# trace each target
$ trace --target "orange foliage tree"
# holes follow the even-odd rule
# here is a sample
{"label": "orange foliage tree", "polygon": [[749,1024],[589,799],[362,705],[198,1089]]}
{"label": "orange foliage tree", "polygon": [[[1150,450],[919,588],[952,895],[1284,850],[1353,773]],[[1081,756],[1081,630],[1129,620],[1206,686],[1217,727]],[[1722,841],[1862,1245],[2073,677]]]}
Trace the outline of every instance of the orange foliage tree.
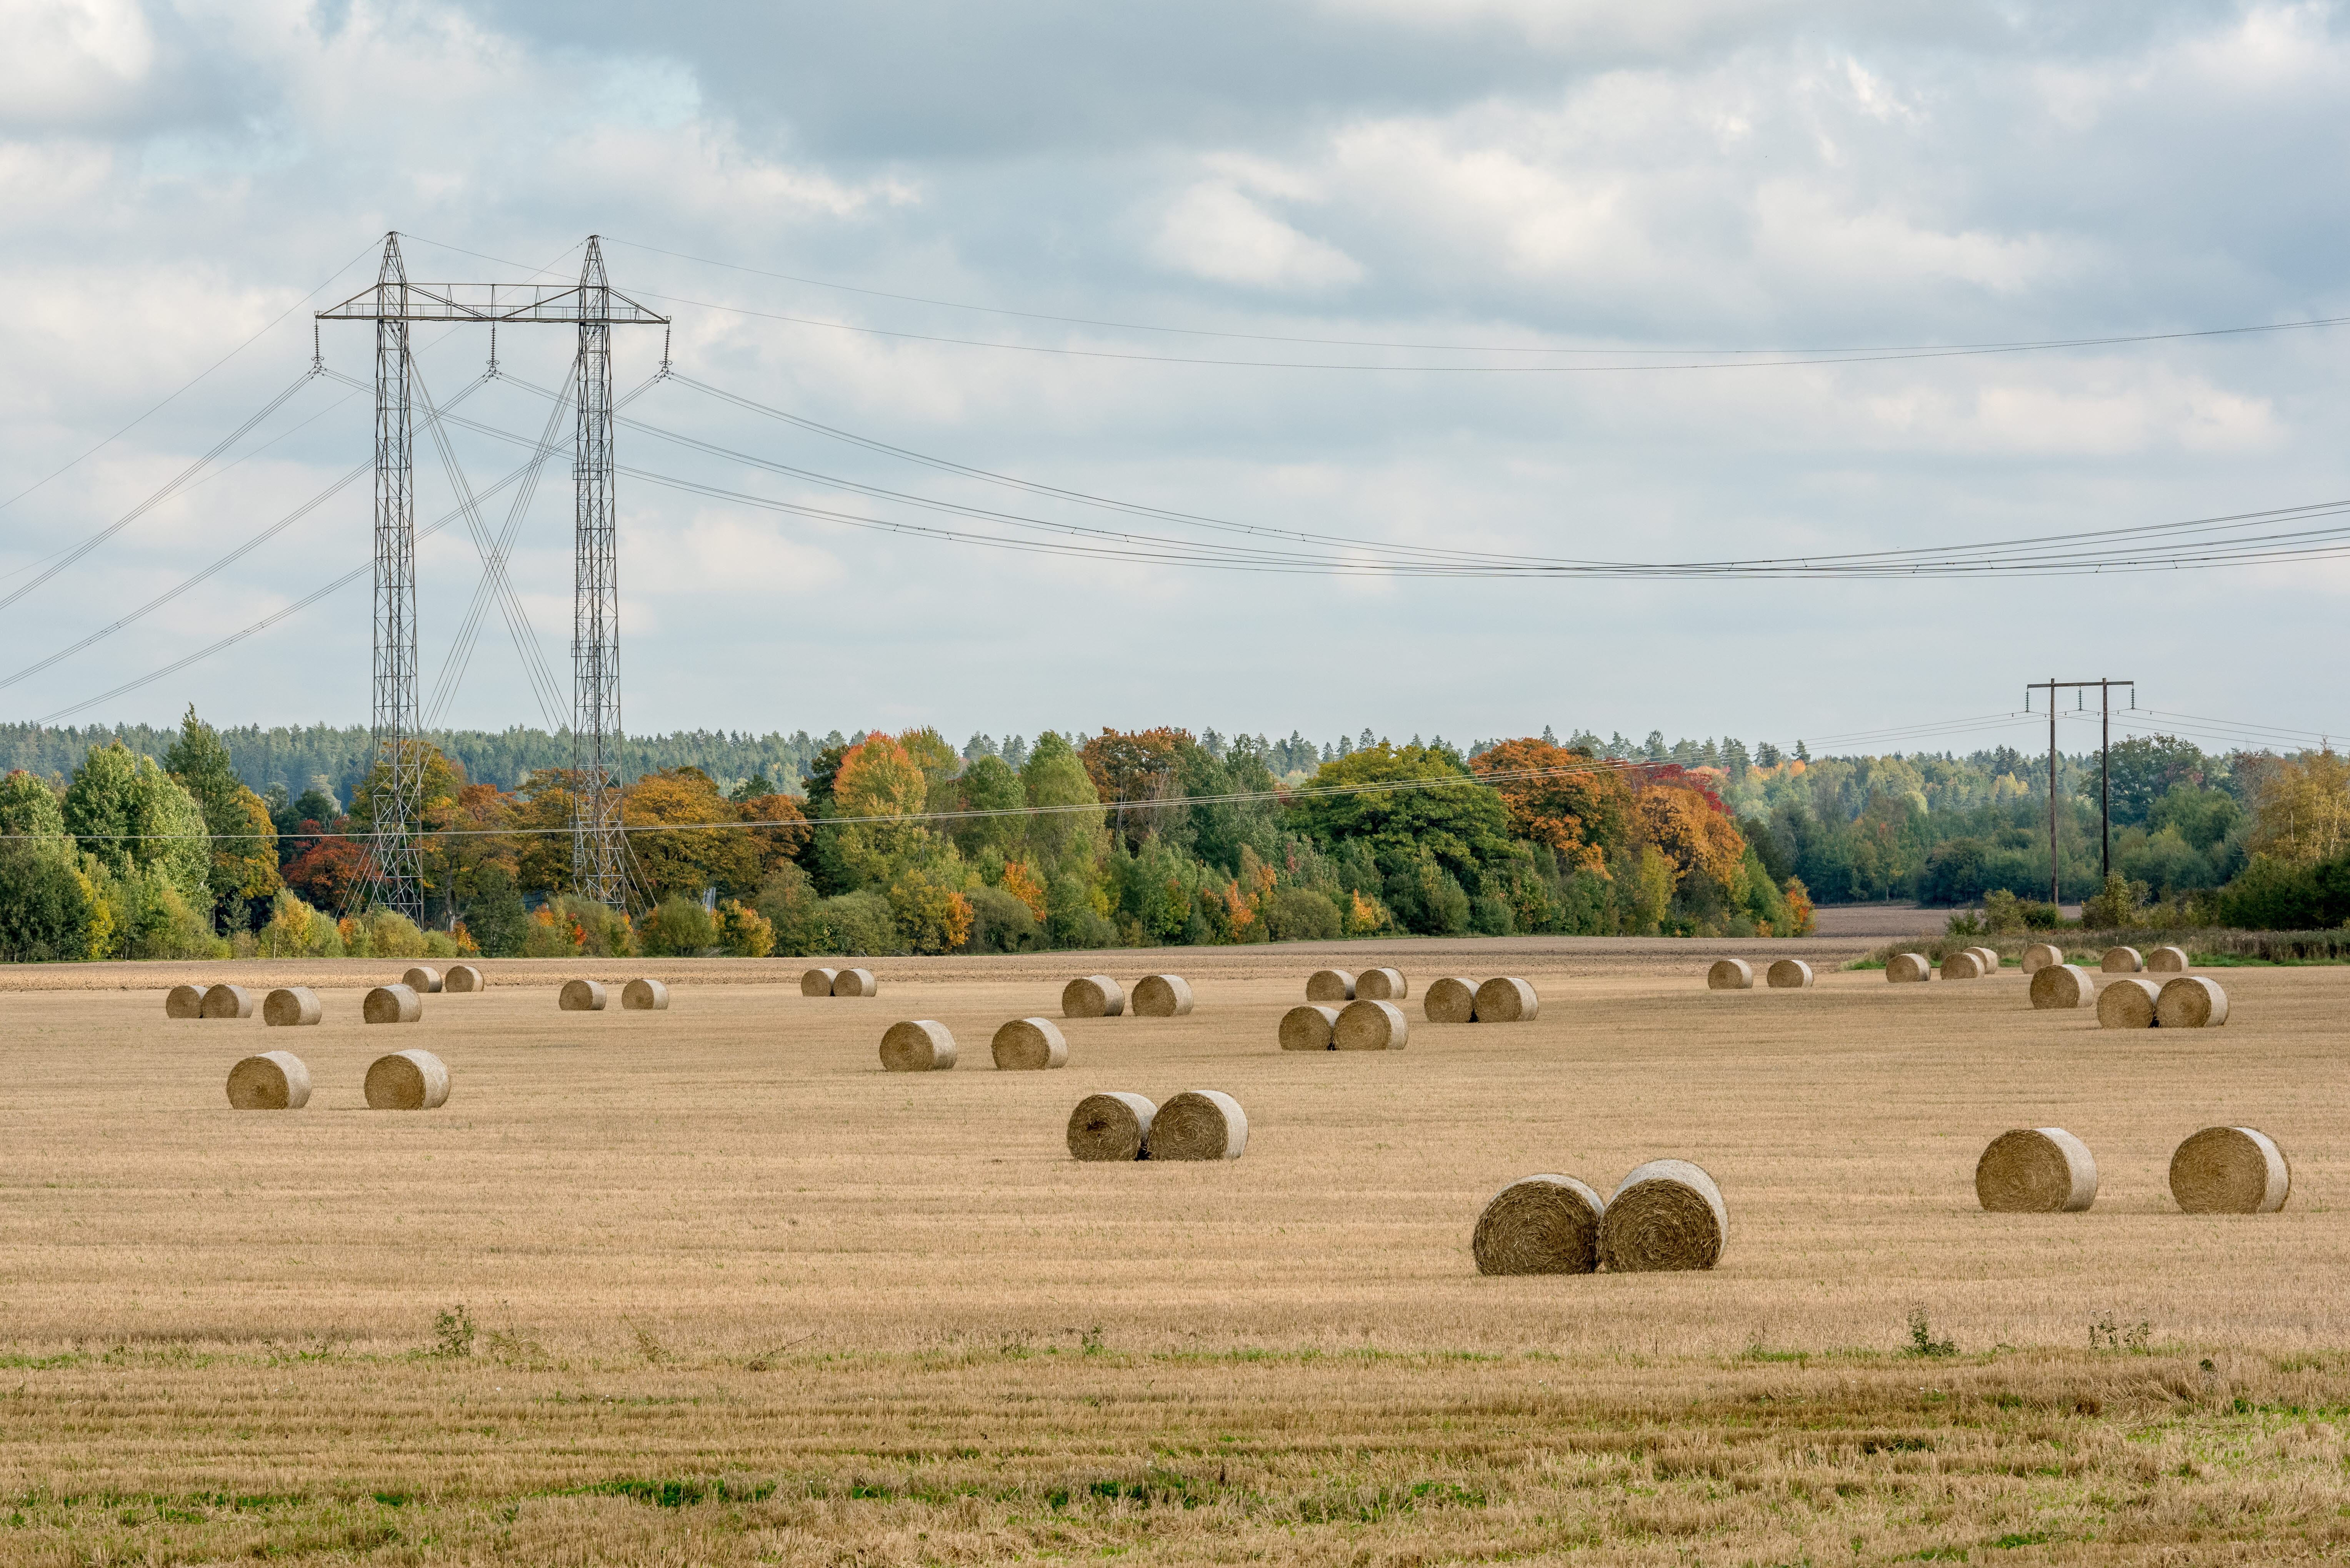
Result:
{"label": "orange foliage tree", "polygon": [[1744,839],[1725,812],[1716,809],[1700,791],[1669,784],[1653,785],[1639,792],[1634,808],[1642,836],[1671,862],[1677,886],[1699,871],[1727,886],[1741,868],[1746,846]]}
{"label": "orange foliage tree", "polygon": [[1633,819],[1635,793],[1626,770],[1600,763],[1587,751],[1570,749],[1535,737],[1502,742],[1475,757],[1470,766],[1503,799],[1514,836],[1552,846],[1565,866],[1605,873],[1605,846],[1622,841]]}

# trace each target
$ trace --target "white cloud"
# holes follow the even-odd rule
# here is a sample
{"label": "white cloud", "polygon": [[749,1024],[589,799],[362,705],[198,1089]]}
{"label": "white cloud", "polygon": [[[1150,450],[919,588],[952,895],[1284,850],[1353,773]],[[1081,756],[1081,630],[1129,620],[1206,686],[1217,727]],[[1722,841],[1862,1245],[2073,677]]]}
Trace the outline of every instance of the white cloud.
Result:
{"label": "white cloud", "polygon": [[0,0],[0,123],[78,122],[99,119],[121,108],[147,78],[156,58],[155,39],[136,0]]}
{"label": "white cloud", "polygon": [[1308,236],[1268,213],[1228,181],[1205,181],[1191,185],[1174,200],[1160,223],[1153,253],[1164,264],[1213,281],[1278,290],[1317,291],[1354,284],[1364,276],[1362,266],[1337,248]]}

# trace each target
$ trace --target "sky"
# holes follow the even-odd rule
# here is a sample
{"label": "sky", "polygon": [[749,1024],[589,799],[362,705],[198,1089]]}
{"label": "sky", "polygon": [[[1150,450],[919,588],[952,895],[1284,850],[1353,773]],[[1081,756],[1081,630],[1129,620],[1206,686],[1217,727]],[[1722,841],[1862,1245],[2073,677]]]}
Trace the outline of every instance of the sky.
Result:
{"label": "sky", "polygon": [[[594,233],[614,284],[674,326],[617,329],[621,618],[623,704],[630,731],[1137,728],[1471,738],[1589,729],[1900,750],[2033,742],[2026,682],[2113,676],[2205,744],[2348,727],[2334,668],[2350,564],[2327,560],[2135,575],[1877,580],[1513,579],[1277,573],[1015,551],[837,519],[1069,543],[1074,526],[1214,542],[1231,533],[1007,486],[965,470],[1197,519],[1336,539],[1314,553],[1373,568],[1403,548],[1637,562],[1837,555],[2166,523],[2350,496],[2345,327],[2241,333],[1987,355],[1764,354],[2173,335],[2350,317],[2350,18],[2338,5],[1257,0],[1169,5],[417,4],[0,0],[0,719],[364,723],[370,696],[369,475],[151,609],[370,458],[369,327],[314,324],[310,314],[371,283],[389,230],[418,282],[574,279]],[[418,435],[418,526],[459,514],[418,545],[420,650],[428,722],[496,729],[568,714],[572,508],[567,443],[517,514],[508,570],[523,626],[491,606],[463,653],[484,559],[433,441]],[[563,327],[504,328],[495,380],[480,327],[416,327],[422,385],[505,437],[455,427],[448,445],[475,493],[523,464],[576,346]],[[136,509],[289,387],[288,400],[163,501]],[[139,683],[356,571],[351,584],[215,653]],[[477,506],[485,541],[507,527],[514,485]],[[59,556],[131,518],[51,577]]]}

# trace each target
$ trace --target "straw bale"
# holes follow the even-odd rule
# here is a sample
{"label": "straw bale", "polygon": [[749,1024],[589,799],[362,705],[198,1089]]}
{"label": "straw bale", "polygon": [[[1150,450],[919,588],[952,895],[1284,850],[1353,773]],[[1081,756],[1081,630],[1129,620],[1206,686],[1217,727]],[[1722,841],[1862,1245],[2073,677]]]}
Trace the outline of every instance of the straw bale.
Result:
{"label": "straw bale", "polygon": [[441,971],[431,967],[419,965],[405,971],[401,982],[421,994],[438,993],[443,992],[444,979]]}
{"label": "straw bale", "polygon": [[1925,982],[1931,979],[1934,966],[1923,954],[1914,953],[1896,953],[1887,963],[1887,981],[1893,982]]}
{"label": "straw bale", "polygon": [[870,971],[861,968],[847,968],[837,971],[833,984],[832,995],[837,997],[872,998],[878,995],[878,981]]}
{"label": "straw bale", "polygon": [[2278,1146],[2265,1134],[2249,1127],[2212,1127],[2195,1133],[2178,1146],[2168,1167],[2170,1191],[2183,1211],[2192,1213],[2267,1214],[2281,1210],[2290,1195],[2291,1167]]}
{"label": "straw bale", "polygon": [[1055,1024],[1041,1016],[1010,1020],[997,1029],[991,1043],[994,1064],[998,1070],[1046,1070],[1065,1067],[1068,1055],[1066,1039]]}
{"label": "straw bale", "polygon": [[2065,955],[2060,948],[2048,943],[2035,943],[2026,949],[2022,961],[2022,971],[2028,976],[2034,975],[2042,969],[2054,965],[2060,965],[2066,962]]}
{"label": "straw bale", "polygon": [[952,1035],[942,1023],[927,1019],[895,1023],[885,1032],[879,1053],[885,1070],[895,1072],[913,1072],[951,1069],[956,1064],[957,1051]]}
{"label": "straw bale", "polygon": [[1171,1017],[1186,1015],[1191,1012],[1193,1002],[1191,988],[1182,977],[1170,974],[1155,974],[1144,978],[1136,984],[1132,997],[1132,1012],[1139,1017]]}
{"label": "straw bale", "polygon": [[365,1098],[370,1109],[430,1110],[444,1105],[451,1092],[450,1075],[444,1064],[434,1054],[420,1049],[410,1049],[381,1056],[369,1067],[364,1085]]}
{"label": "straw bale", "polygon": [[1723,958],[1713,961],[1707,972],[1707,985],[1711,990],[1744,990],[1752,988],[1754,976],[1752,965],[1742,958]]}
{"label": "straw bale", "polygon": [[1130,1161],[1149,1158],[1148,1142],[1158,1109],[1152,1102],[1139,1094],[1107,1092],[1090,1095],[1077,1104],[1068,1123],[1066,1139],[1072,1157],[1082,1161]]}
{"label": "straw bale", "polygon": [[1476,989],[1474,981],[1461,977],[1443,977],[1431,983],[1423,996],[1423,1012],[1429,1022],[1441,1023],[1467,1023],[1474,1021]]}
{"label": "straw bale", "polygon": [[1814,974],[1809,965],[1801,960],[1783,959],[1772,963],[1766,974],[1768,988],[1783,989],[1810,988],[1814,983]]}
{"label": "straw bale", "polygon": [[1409,988],[1407,979],[1400,971],[1392,968],[1379,967],[1359,971],[1356,978],[1356,996],[1359,999],[1399,1002],[1408,999]]}
{"label": "straw bale", "polygon": [[1341,1002],[1354,1000],[1357,995],[1357,977],[1353,972],[1334,969],[1325,969],[1315,972],[1308,979],[1305,994],[1309,1002]]}
{"label": "straw bale", "polygon": [[2155,982],[2134,977],[2124,977],[2106,985],[2098,995],[2096,1005],[2099,1024],[2106,1028],[2147,1028],[2156,1025],[2158,992]]}
{"label": "straw bale", "polygon": [[1984,946],[1978,946],[1969,950],[1977,953],[1982,961],[1984,975],[1988,977],[1996,977],[2002,966],[2002,957],[1995,949]]}
{"label": "straw bale", "polygon": [[2030,977],[2029,994],[2033,1008],[2043,1010],[2071,1010],[2096,1006],[2097,987],[2090,971],[2077,965],[2059,964],[2041,968]]}
{"label": "straw bale", "polygon": [[2147,971],[2178,974],[2185,973],[2191,968],[2189,956],[2184,950],[2176,946],[2166,945],[2153,949],[2146,956]]}
{"label": "straw bale", "polygon": [[421,998],[412,988],[402,984],[372,988],[367,994],[362,1002],[362,1021],[367,1023],[409,1023],[418,1022],[422,1014]]}
{"label": "straw bale", "polygon": [[1390,1002],[1357,999],[1338,1012],[1331,1048],[1341,1051],[1400,1050],[1408,1044],[1409,1023],[1400,1007]]}
{"label": "straw bale", "polygon": [[1605,1204],[1594,1189],[1573,1177],[1541,1173],[1511,1183],[1493,1195],[1479,1216],[1471,1239],[1471,1249],[1480,1274],[1495,1275],[1595,1272],[1598,1265],[1598,1234]]}
{"label": "straw bale", "polygon": [[2164,1028],[2199,1028],[2223,1025],[2229,1017],[2229,1002],[2225,992],[2216,981],[2205,976],[2180,975],[2163,983],[2156,1002],[2155,1023]]}
{"label": "straw bale", "polygon": [[308,988],[276,988],[266,994],[262,1010],[265,1023],[271,1026],[293,1026],[316,1025],[321,1022],[322,1009],[318,997]]}
{"label": "straw bale", "polygon": [[1480,1023],[1505,1023],[1532,1021],[1536,1017],[1539,1002],[1534,988],[1524,980],[1514,977],[1497,977],[1486,981],[1476,989],[1474,1006],[1474,1021]]}
{"label": "straw bale", "polygon": [[1941,979],[1950,981],[1981,978],[1984,969],[1980,954],[1971,950],[1962,950],[1951,953],[1943,961],[1940,969]]}
{"label": "straw bale", "polygon": [[244,986],[224,983],[213,985],[204,991],[202,1004],[202,1016],[205,1019],[244,1019],[253,1015],[259,998],[255,992]]}
{"label": "straw bale", "polygon": [[207,988],[182,983],[172,988],[166,995],[166,1014],[168,1019],[200,1019],[203,1017],[203,1005]]}
{"label": "straw bale", "polygon": [[1284,1051],[1317,1051],[1336,1050],[1335,1031],[1340,1013],[1340,1009],[1326,1005],[1309,1003],[1294,1007],[1285,1012],[1279,1026],[1278,1036],[1281,1049]]}
{"label": "straw bale", "polygon": [[1062,995],[1062,1016],[1068,1018],[1092,1018],[1120,1015],[1126,1008],[1126,994],[1117,981],[1102,974],[1074,979],[1065,986]]}
{"label": "straw bale", "polygon": [[827,968],[814,968],[804,972],[801,982],[803,997],[830,997],[838,973],[836,970]]}
{"label": "straw bale", "polygon": [[478,968],[465,963],[450,966],[443,977],[443,991],[452,993],[467,993],[483,992],[486,989],[484,977]]}
{"label": "straw bale", "polygon": [[621,1001],[623,1009],[634,1011],[666,1011],[670,1004],[670,995],[663,981],[649,978],[638,978],[630,980],[622,989]]}
{"label": "straw bale", "polygon": [[310,1097],[312,1084],[306,1064],[290,1052],[274,1051],[243,1058],[234,1065],[227,1078],[226,1092],[232,1107],[242,1110],[276,1110],[302,1108]]}
{"label": "straw bale", "polygon": [[1692,1162],[1673,1158],[1647,1161],[1627,1174],[1607,1200],[1599,1223],[1599,1252],[1606,1268],[1616,1272],[1712,1269],[1726,1245],[1727,1215],[1719,1188],[1708,1173]]}
{"label": "straw bale", "polygon": [[561,1011],[604,1011],[608,1001],[606,989],[601,982],[590,980],[574,979],[564,983],[559,992],[558,1004]]}
{"label": "straw bale", "polygon": [[1151,1124],[1147,1144],[1148,1157],[1155,1160],[1229,1160],[1240,1158],[1247,1145],[1248,1123],[1241,1106],[1232,1096],[1218,1091],[1185,1091],[1160,1106]]}
{"label": "straw bale", "polygon": [[2098,1178],[2095,1163],[2086,1146],[2064,1128],[2043,1127],[2006,1131],[1991,1142],[1979,1160],[1975,1183],[1981,1207],[1990,1212],[2075,1212],[2088,1210],[2097,1194]]}
{"label": "straw bale", "polygon": [[2117,946],[2106,950],[2101,958],[2100,968],[2106,973],[2139,973],[2146,966],[2137,950],[2125,946]]}

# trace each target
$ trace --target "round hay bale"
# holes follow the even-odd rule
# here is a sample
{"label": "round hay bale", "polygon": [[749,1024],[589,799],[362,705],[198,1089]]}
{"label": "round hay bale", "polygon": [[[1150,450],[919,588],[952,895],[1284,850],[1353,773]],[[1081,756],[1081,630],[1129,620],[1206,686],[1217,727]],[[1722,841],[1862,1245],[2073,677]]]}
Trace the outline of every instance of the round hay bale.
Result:
{"label": "round hay bale", "polygon": [[1228,1160],[1240,1158],[1245,1148],[1248,1136],[1247,1118],[1236,1100],[1220,1091],[1185,1091],[1160,1106],[1151,1123],[1146,1145],[1149,1158],[1154,1160]]}
{"label": "round hay bale", "polygon": [[200,1019],[203,1016],[203,1004],[207,988],[182,983],[172,988],[166,995],[166,1014],[168,1019]]}
{"label": "round hay bale", "polygon": [[637,978],[630,981],[623,987],[621,998],[623,1009],[632,1011],[666,1011],[670,1004],[670,995],[663,981],[649,978]]}
{"label": "round hay bale", "polygon": [[2189,1213],[2266,1214],[2281,1210],[2290,1195],[2291,1168],[2276,1143],[2257,1129],[2217,1126],[2199,1131],[2179,1144],[2169,1165],[2169,1183],[2172,1195],[2183,1211]]}
{"label": "round hay bale", "polygon": [[1950,981],[1981,978],[1984,971],[1981,956],[1972,950],[1963,950],[1947,955],[1940,967],[1941,979]]}
{"label": "round hay bale", "polygon": [[431,967],[419,965],[406,970],[401,982],[421,994],[438,993],[443,991],[444,981],[442,972]]}
{"label": "round hay bale", "polygon": [[802,993],[804,997],[830,997],[838,973],[836,970],[827,968],[815,968],[804,972],[801,982]]}
{"label": "round hay bale", "polygon": [[1648,1161],[1628,1173],[1607,1199],[1599,1220],[1599,1258],[1612,1272],[1711,1269],[1717,1264],[1726,1242],[1727,1215],[1718,1187],[1707,1172],[1691,1162],[1669,1158]]}
{"label": "round hay bale", "polygon": [[2187,972],[2190,967],[2189,958],[2184,950],[2176,946],[2166,945],[2155,948],[2146,954],[2146,968],[2148,972],[2180,974]]}
{"label": "round hay bale", "polygon": [[315,1025],[320,1023],[322,1015],[321,1002],[310,988],[276,988],[266,994],[262,1010],[265,1024],[272,1026],[294,1026]]}
{"label": "round hay bale", "polygon": [[954,1039],[943,1024],[929,1019],[896,1022],[885,1032],[879,1052],[884,1069],[893,1072],[916,1072],[951,1069],[955,1065],[957,1054]]}
{"label": "round hay bale", "polygon": [[2095,1002],[2100,1027],[2141,1029],[2155,1026],[2159,992],[2153,981],[2128,976],[2116,981],[2102,989]]}
{"label": "round hay bale", "polygon": [[1359,971],[1356,978],[1356,995],[1357,999],[1400,1002],[1409,998],[1408,981],[1400,971],[1391,968],[1380,967]]}
{"label": "round hay bale", "polygon": [[1140,1095],[1107,1091],[1086,1096],[1073,1111],[1067,1128],[1067,1144],[1072,1157],[1082,1161],[1131,1161],[1149,1158],[1148,1142],[1158,1109],[1153,1103]]}
{"label": "round hay bale", "polygon": [[1357,977],[1352,972],[1333,969],[1324,969],[1312,974],[1306,982],[1305,996],[1308,1002],[1341,1002],[1355,1000],[1357,995]]}
{"label": "round hay bale", "polygon": [[418,1022],[421,1014],[421,999],[416,992],[404,984],[372,988],[367,994],[362,1003],[362,1021],[367,1023],[409,1023]]}
{"label": "round hay bale", "polygon": [[1292,1008],[1284,1014],[1278,1032],[1280,1048],[1284,1051],[1324,1051],[1336,1049],[1335,1032],[1341,1010],[1331,1006],[1307,1003]]}
{"label": "round hay bale", "polygon": [[443,976],[443,991],[452,993],[473,993],[486,991],[485,980],[480,969],[468,964],[457,964],[450,967]]}
{"label": "round hay bale", "polygon": [[2026,976],[2035,975],[2042,969],[2054,965],[2061,965],[2066,962],[2065,955],[2060,948],[2048,943],[2035,943],[2026,948],[2022,960],[2022,969]]}
{"label": "round hay bale", "polygon": [[1338,1051],[1370,1050],[1401,1050],[1408,1044],[1409,1021],[1400,1008],[1390,1002],[1358,999],[1338,1012],[1333,1033],[1332,1048]]}
{"label": "round hay bale", "polygon": [[1505,1023],[1532,1021],[1538,1014],[1538,997],[1530,983],[1516,977],[1497,977],[1486,981],[1476,989],[1474,1005],[1474,1021],[1480,1023]]}
{"label": "round hay bale", "polygon": [[563,1011],[604,1011],[608,1003],[608,995],[602,982],[581,979],[575,979],[563,983],[558,995],[559,1009]]}
{"label": "round hay bale", "polygon": [[2057,964],[2041,968],[2032,975],[2029,985],[2029,995],[2033,1008],[2043,1010],[2070,1010],[2095,1006],[2097,989],[2091,972],[2077,965]]}
{"label": "round hay bale", "polygon": [[1914,953],[1898,953],[1888,960],[1886,971],[1889,982],[1927,982],[1933,975],[1933,965],[1923,954]]}
{"label": "round hay bale", "polygon": [[289,1052],[274,1051],[244,1058],[234,1065],[227,1078],[226,1092],[232,1107],[242,1110],[273,1110],[299,1109],[307,1104],[311,1093],[311,1080],[305,1063]]}
{"label": "round hay bale", "polygon": [[1772,963],[1766,974],[1767,987],[1776,989],[1796,989],[1812,987],[1814,975],[1806,961],[1792,959],[1782,959]]}
{"label": "round hay bale", "polygon": [[2106,949],[2101,959],[2100,967],[2103,971],[2110,973],[2138,973],[2145,968],[2141,956],[2137,950],[2124,945]]}
{"label": "round hay bale", "polygon": [[836,972],[831,994],[836,997],[872,998],[878,996],[878,981],[870,971],[861,968],[846,968]]}
{"label": "round hay bale", "polygon": [[1132,1012],[1139,1017],[1171,1017],[1188,1015],[1192,1011],[1193,996],[1188,981],[1179,975],[1153,974],[1137,981],[1132,997]]}
{"label": "round hay bale", "polygon": [[2088,1210],[2096,1196],[2098,1178],[2095,1160],[2085,1145],[2063,1128],[2011,1129],[1991,1141],[1979,1160],[1975,1181],[1980,1205],[1989,1212],[2077,1212]]}
{"label": "round hay bale", "polygon": [[202,1017],[208,1020],[249,1018],[254,1014],[258,997],[253,990],[239,985],[224,983],[211,986],[203,993],[201,1009]]}
{"label": "round hay bale", "polygon": [[1123,990],[1114,979],[1101,975],[1080,977],[1068,982],[1064,988],[1061,1004],[1064,1018],[1092,1018],[1120,1015],[1125,1010],[1126,1001]]}
{"label": "round hay bale", "polygon": [[1480,1214],[1471,1239],[1471,1249],[1480,1274],[1501,1275],[1595,1272],[1598,1265],[1598,1232],[1605,1205],[1594,1189],[1575,1178],[1543,1173],[1514,1181],[1495,1193]]}
{"label": "round hay bale", "polygon": [[1068,1057],[1066,1039],[1054,1023],[1040,1016],[1010,1020],[998,1028],[992,1040],[992,1052],[995,1068],[1007,1071],[1045,1070],[1065,1067]]}
{"label": "round hay bale", "polygon": [[1996,950],[1989,947],[1979,946],[1970,950],[1977,954],[1982,962],[1984,976],[1996,977],[2002,966],[2002,960]]}
{"label": "round hay bale", "polygon": [[1744,990],[1752,988],[1754,977],[1752,964],[1740,958],[1724,958],[1713,961],[1707,972],[1707,983],[1710,990]]}
{"label": "round hay bale", "polygon": [[2205,976],[2179,975],[2163,984],[2158,995],[2155,1010],[2156,1025],[2167,1028],[2197,1028],[2224,1025],[2230,1013],[2227,995],[2218,982]]}
{"label": "round hay bale", "polygon": [[381,1056],[369,1067],[363,1089],[368,1106],[372,1109],[424,1110],[437,1108],[446,1102],[451,1087],[448,1070],[438,1056],[421,1049],[410,1049]]}
{"label": "round hay bale", "polygon": [[1469,1023],[1475,1020],[1476,986],[1472,981],[1460,977],[1443,977],[1431,983],[1424,995],[1423,1011],[1428,1022],[1440,1023]]}

